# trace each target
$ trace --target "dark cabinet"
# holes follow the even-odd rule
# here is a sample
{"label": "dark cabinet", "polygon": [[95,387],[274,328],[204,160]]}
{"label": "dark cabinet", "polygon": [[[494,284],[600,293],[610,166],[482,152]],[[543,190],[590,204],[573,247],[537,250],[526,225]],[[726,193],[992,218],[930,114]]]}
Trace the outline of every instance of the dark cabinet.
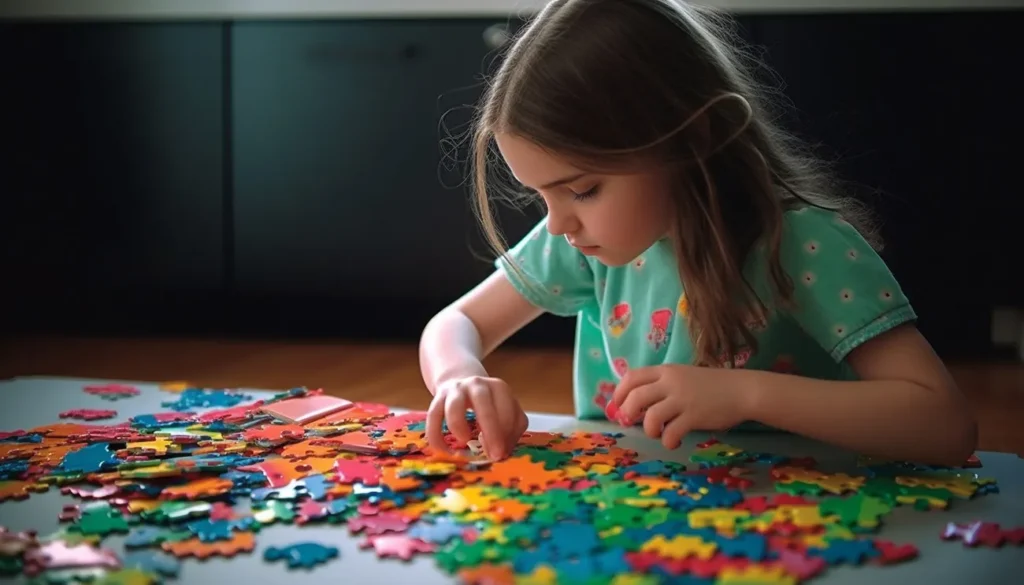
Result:
{"label": "dark cabinet", "polygon": [[0,26],[0,66],[4,88],[0,95],[0,121],[2,150],[0,180],[0,273],[4,274],[5,316],[35,325],[45,321],[67,326],[87,321],[145,319],[183,304],[185,299],[218,292],[223,285],[222,216],[222,40],[220,24],[191,25],[14,23]]}
{"label": "dark cabinet", "polygon": [[766,50],[767,60],[785,82],[785,94],[798,111],[790,125],[812,142],[822,145],[822,156],[836,162],[836,172],[876,209],[887,244],[884,255],[922,316],[920,326],[945,355],[978,355],[990,351],[989,327],[993,305],[1019,305],[1024,295],[1024,283],[1017,268],[1021,251],[1019,221],[1024,211],[1017,176],[1021,151],[1015,139],[1024,133],[1024,121],[1014,113],[1014,99],[1024,88],[1021,78],[1007,72],[1019,69],[1022,54],[1016,35],[1024,24],[1024,11],[1002,13],[953,13],[798,15],[758,16],[754,34]]}
{"label": "dark cabinet", "polygon": [[241,23],[234,27],[232,38],[232,103],[236,289],[241,297],[323,298],[389,302],[397,315],[407,299],[413,306],[450,301],[492,270],[479,256],[484,251],[471,215],[464,180],[465,147],[452,151],[458,141],[465,141],[471,110],[482,90],[480,78],[492,49],[485,41],[485,33],[494,21],[352,21],[341,22]]}

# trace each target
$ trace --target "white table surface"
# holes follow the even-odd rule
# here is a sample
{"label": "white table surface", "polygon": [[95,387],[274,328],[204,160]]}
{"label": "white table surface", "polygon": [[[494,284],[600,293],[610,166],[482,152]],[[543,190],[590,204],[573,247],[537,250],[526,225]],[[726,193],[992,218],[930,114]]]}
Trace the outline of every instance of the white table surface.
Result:
{"label": "white table surface", "polygon": [[[1024,460],[1012,454],[978,452],[984,466],[976,471],[982,476],[996,478],[1001,492],[966,501],[954,500],[948,510],[923,512],[901,505],[884,518],[878,538],[900,543],[914,543],[920,550],[919,560],[892,566],[830,567],[812,583],[831,585],[863,584],[958,583],[966,584],[1018,583],[1024,567],[1024,547],[967,549],[959,541],[945,542],[938,537],[947,522],[998,521],[1005,527],[1024,527]],[[268,583],[318,584],[411,583],[418,585],[450,584],[458,582],[436,568],[428,555],[407,563],[396,560],[378,561],[372,551],[358,549],[359,536],[352,537],[345,525],[275,525],[263,526],[256,535],[256,550],[230,560],[213,558],[204,561],[184,560],[177,582],[185,584]],[[158,384],[116,380],[90,380],[43,378],[20,378],[0,382],[0,432],[27,429],[60,421],[58,413],[72,408],[116,409],[120,416],[93,423],[115,424],[137,415],[169,411],[159,403],[176,399],[174,394],[158,390]],[[694,446],[708,438],[703,432],[688,437],[680,449],[668,451],[636,429],[623,429],[616,425],[547,414],[530,414],[530,429],[567,433],[579,430],[626,433],[617,445],[637,450],[639,461],[657,459],[686,463]],[[821,467],[854,468],[856,456],[786,434],[761,432],[748,434],[718,434],[719,441],[749,450],[798,457],[813,456]],[[0,503],[0,524],[14,531],[35,529],[42,537],[59,529],[58,515],[63,505],[80,501],[53,488],[26,500]],[[340,549],[340,560],[310,571],[288,570],[283,563],[266,563],[261,552],[268,546],[286,546],[299,540],[329,542]],[[86,384],[117,382],[136,386],[142,395],[112,402],[82,392]],[[102,546],[123,553],[122,536],[107,536]],[[749,495],[776,493],[763,480],[745,492]],[[272,393],[241,389],[257,398],[268,398]]]}
{"label": "white table surface", "polygon": [[[0,17],[33,18],[122,19],[213,19],[290,18],[358,18],[391,17],[414,18],[449,17],[506,17],[510,15],[527,15],[535,12],[546,4],[546,0],[3,0],[0,4]],[[692,0],[697,3],[718,7],[736,13],[842,12],[928,10],[972,10],[1022,8],[1022,0]]]}

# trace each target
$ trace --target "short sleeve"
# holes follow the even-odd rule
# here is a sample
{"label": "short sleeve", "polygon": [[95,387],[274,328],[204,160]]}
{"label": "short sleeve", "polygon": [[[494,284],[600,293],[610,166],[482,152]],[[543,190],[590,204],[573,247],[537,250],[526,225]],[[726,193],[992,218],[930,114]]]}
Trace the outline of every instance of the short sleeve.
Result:
{"label": "short sleeve", "polygon": [[813,338],[838,362],[863,343],[899,325],[916,320],[917,315],[896,279],[884,261],[856,229],[834,212],[812,207],[786,212],[781,255],[782,266],[793,281],[795,305],[792,309],[792,316],[806,333]]}
{"label": "short sleeve", "polygon": [[[586,306],[596,301],[593,271],[586,257],[568,243],[563,237],[553,236],[547,230],[546,216],[504,256],[499,258],[495,263],[498,269],[503,271],[513,285],[529,302],[550,313],[560,316],[574,316]],[[510,266],[510,259],[516,265]]]}

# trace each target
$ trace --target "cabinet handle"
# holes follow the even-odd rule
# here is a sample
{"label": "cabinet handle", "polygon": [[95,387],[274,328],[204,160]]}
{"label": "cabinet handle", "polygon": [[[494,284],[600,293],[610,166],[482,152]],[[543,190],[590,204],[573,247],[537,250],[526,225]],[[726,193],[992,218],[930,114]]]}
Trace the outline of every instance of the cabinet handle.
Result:
{"label": "cabinet handle", "polygon": [[483,39],[488,48],[494,50],[502,48],[510,42],[511,36],[508,29],[505,25],[496,24],[487,28],[483,33]]}

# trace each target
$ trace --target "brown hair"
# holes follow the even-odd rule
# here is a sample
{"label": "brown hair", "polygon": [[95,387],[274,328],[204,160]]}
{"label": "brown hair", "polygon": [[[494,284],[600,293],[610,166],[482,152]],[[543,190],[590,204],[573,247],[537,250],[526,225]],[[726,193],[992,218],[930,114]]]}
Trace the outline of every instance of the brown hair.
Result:
{"label": "brown hair", "polygon": [[500,256],[508,253],[489,202],[497,185],[489,161],[500,160],[493,139],[496,132],[516,134],[564,157],[583,170],[611,173],[644,165],[668,165],[679,172],[680,187],[673,196],[676,214],[674,244],[688,305],[689,328],[698,364],[731,366],[740,343],[757,349],[751,325],[767,318],[768,308],[742,274],[748,253],[761,242],[768,253],[770,282],[779,303],[791,302],[792,284],[779,263],[784,211],[794,204],[809,204],[839,211],[876,246],[881,244],[868,228],[865,210],[854,201],[841,197],[821,161],[809,155],[806,147],[773,123],[772,90],[755,79],[759,65],[741,41],[728,17],[716,11],[679,0],[553,0],[519,32],[490,83],[477,113],[474,145],[475,207],[486,239]]}

